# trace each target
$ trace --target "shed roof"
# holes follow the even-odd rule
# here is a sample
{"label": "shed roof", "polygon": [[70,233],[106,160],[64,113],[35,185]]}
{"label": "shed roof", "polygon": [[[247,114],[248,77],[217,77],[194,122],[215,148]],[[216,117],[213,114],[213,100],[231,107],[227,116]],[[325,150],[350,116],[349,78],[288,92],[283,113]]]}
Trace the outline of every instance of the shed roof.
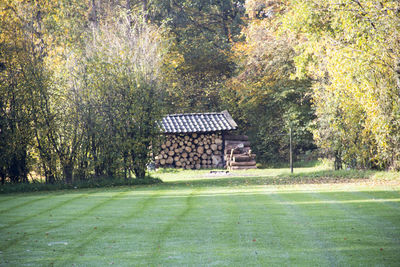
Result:
{"label": "shed roof", "polygon": [[194,113],[176,114],[172,114],[165,116],[162,120],[162,127],[165,133],[184,133],[205,132],[224,131],[231,130],[235,130],[237,127],[237,125],[230,115],[227,110],[217,113]]}

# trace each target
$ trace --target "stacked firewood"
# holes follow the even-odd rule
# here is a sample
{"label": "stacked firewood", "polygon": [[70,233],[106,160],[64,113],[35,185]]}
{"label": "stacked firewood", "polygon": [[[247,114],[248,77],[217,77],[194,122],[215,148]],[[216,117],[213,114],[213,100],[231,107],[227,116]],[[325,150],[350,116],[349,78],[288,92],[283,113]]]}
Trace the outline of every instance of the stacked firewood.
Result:
{"label": "stacked firewood", "polygon": [[225,150],[224,152],[225,156],[225,160],[227,169],[231,170],[244,169],[255,169],[256,167],[255,154],[251,153],[250,143],[248,140],[248,136],[242,135],[231,135],[229,136],[225,136]]}
{"label": "stacked firewood", "polygon": [[155,157],[156,167],[170,167],[175,168],[196,169],[218,167],[222,167],[222,137],[220,133],[205,134],[191,133],[192,134],[180,135],[165,135],[165,141],[161,146],[161,150],[158,156]]}

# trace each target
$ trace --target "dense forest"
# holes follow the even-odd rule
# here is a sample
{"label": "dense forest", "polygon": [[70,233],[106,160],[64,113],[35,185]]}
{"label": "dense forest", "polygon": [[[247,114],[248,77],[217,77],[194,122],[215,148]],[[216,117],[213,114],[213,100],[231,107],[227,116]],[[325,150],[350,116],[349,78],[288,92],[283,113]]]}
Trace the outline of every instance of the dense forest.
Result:
{"label": "dense forest", "polygon": [[2,0],[0,6],[0,182],[18,183],[43,177],[47,183],[94,179],[105,177],[145,177],[145,171],[159,140],[158,122],[163,114],[187,112],[210,112],[228,109],[238,123],[240,132],[249,135],[259,162],[278,163],[288,159],[288,128],[293,129],[294,151],[297,156],[317,153],[335,160],[335,168],[400,169],[400,3],[396,0],[296,0],[278,1],[256,0],[59,0]]}

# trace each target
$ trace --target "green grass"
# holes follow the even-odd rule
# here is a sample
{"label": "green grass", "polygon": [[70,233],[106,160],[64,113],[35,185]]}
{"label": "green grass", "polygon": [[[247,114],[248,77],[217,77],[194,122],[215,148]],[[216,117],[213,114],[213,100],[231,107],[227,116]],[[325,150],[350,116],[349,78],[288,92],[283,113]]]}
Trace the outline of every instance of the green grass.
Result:
{"label": "green grass", "polygon": [[256,266],[287,265],[320,266],[398,266],[400,259],[400,181],[398,173],[344,171],[334,172],[316,168],[296,169],[296,174],[290,175],[287,169],[270,169],[234,172],[227,175],[211,174],[207,171],[181,171],[165,170],[152,173],[166,182],[155,185],[69,190],[35,193],[0,195],[0,266],[141,266]]}

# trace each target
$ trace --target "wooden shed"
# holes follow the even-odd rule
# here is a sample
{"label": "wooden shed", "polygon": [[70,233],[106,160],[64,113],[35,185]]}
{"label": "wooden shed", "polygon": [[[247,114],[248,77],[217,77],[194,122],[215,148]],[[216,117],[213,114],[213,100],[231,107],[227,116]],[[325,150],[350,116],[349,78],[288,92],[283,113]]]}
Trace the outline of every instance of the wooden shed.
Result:
{"label": "wooden shed", "polygon": [[[163,118],[161,122],[161,126],[165,137],[159,154],[155,158],[156,167],[165,167],[193,169],[225,167],[229,155],[232,151],[232,146],[226,139],[231,131],[237,129],[237,125],[227,110],[217,113],[197,113],[175,114],[168,115]],[[238,142],[237,140],[232,142]]]}

